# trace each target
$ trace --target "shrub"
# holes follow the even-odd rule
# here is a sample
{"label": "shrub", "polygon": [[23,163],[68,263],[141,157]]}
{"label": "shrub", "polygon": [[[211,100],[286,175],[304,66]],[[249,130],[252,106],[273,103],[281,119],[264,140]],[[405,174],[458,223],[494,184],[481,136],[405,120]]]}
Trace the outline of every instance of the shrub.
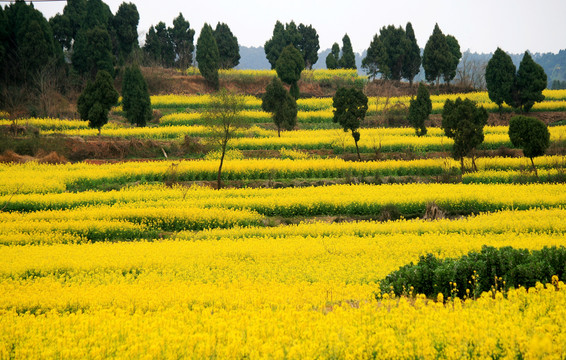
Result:
{"label": "shrub", "polygon": [[398,296],[407,293],[411,288],[415,293],[422,294],[434,299],[441,292],[445,299],[455,294],[463,298],[469,290],[469,296],[478,296],[483,292],[500,288],[504,290],[510,287],[530,287],[535,286],[537,282],[550,283],[553,275],[563,278],[566,273],[566,247],[546,247],[540,250],[514,249],[510,247],[497,248],[484,246],[480,252],[473,251],[457,259],[438,259],[432,254],[421,256],[417,264],[412,263],[404,266],[386,276],[380,283],[381,292],[385,293],[392,291]]}

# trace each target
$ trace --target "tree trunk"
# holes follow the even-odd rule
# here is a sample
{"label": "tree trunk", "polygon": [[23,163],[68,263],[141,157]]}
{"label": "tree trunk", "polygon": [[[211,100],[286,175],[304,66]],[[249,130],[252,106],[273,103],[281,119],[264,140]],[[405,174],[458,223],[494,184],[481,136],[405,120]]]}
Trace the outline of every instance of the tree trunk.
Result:
{"label": "tree trunk", "polygon": [[360,160],[361,162],[361,158],[358,145],[358,141],[355,141],[356,149],[359,162]]}
{"label": "tree trunk", "polygon": [[220,190],[221,188],[221,174],[223,163],[223,161],[225,156],[226,146],[227,144],[224,140],[222,143],[222,151],[219,168],[218,170],[217,181],[217,189]]}
{"label": "tree trunk", "polygon": [[280,133],[281,135],[281,131],[279,125],[277,128],[278,132],[278,137],[281,137]]}
{"label": "tree trunk", "polygon": [[98,135],[100,138],[101,134],[101,127],[98,127]]}
{"label": "tree trunk", "polygon": [[461,172],[463,175],[465,171],[464,166],[464,158],[462,157],[460,158],[461,166]]}
{"label": "tree trunk", "polygon": [[538,172],[536,166],[535,166],[533,157],[530,158],[532,165],[533,169],[535,173],[536,178],[538,179]]}

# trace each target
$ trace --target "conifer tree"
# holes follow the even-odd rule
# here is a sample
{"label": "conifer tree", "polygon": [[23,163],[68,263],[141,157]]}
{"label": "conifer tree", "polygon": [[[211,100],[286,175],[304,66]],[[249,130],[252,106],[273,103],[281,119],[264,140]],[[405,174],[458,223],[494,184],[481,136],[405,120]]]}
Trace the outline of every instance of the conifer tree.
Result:
{"label": "conifer tree", "polygon": [[138,66],[126,67],[122,85],[122,106],[128,120],[132,124],[134,124],[140,127],[146,126],[147,122],[151,120],[152,111],[150,98],[146,82]]}
{"label": "conifer tree", "polygon": [[171,40],[176,57],[175,63],[177,67],[183,70],[188,68],[193,63],[194,41],[194,37],[195,31],[190,28],[190,23],[185,19],[181,13],[173,21],[173,28],[169,28],[169,32]]}
{"label": "conifer tree", "polygon": [[498,47],[491,58],[488,62],[485,75],[488,94],[491,101],[498,105],[500,114],[502,113],[502,106],[504,102],[513,107],[512,92],[515,80],[516,68],[512,61],[511,57]]}
{"label": "conifer tree", "polygon": [[349,36],[346,34],[342,40],[343,44],[342,49],[342,55],[339,62],[340,68],[345,69],[356,69],[355,57]]}
{"label": "conifer tree", "polygon": [[403,62],[402,71],[402,77],[408,80],[411,86],[414,78],[420,71],[421,61],[420,49],[417,43],[412,25],[409,21],[406,26],[405,32],[406,38],[405,47],[405,54]]}
{"label": "conifer tree", "polygon": [[98,135],[100,136],[102,127],[108,122],[108,114],[110,110],[118,101],[118,92],[114,89],[112,76],[107,71],[101,70],[97,74],[94,82],[88,81],[87,86],[81,94],[78,100],[77,105],[81,120],[89,121],[89,127],[98,129]]}
{"label": "conifer tree", "polygon": [[262,109],[267,112],[271,112],[273,119],[278,131],[278,136],[280,137],[281,130],[291,130],[296,126],[297,112],[297,105],[295,100],[283,86],[280,79],[276,77],[274,77],[271,83],[266,87],[266,92],[262,100]]}
{"label": "conifer tree", "polygon": [[218,47],[219,53],[219,65],[221,69],[230,69],[236,67],[239,63],[240,57],[238,41],[231,31],[227,24],[223,23],[218,23],[214,32],[214,36]]}
{"label": "conifer tree", "polygon": [[306,26],[301,23],[298,27],[299,34],[302,36],[297,46],[297,48],[301,53],[303,57],[305,64],[306,69],[312,69],[312,67],[318,60],[318,52],[320,48],[319,41],[319,37],[316,31],[312,26],[313,25]]}
{"label": "conifer tree", "polygon": [[424,84],[420,82],[419,86],[416,99],[411,99],[409,109],[408,119],[411,124],[415,129],[417,136],[421,136],[426,135],[427,131],[425,124],[425,121],[428,120],[429,116],[432,111],[432,103],[430,99],[430,95],[428,90]]}
{"label": "conifer tree", "polygon": [[290,92],[295,99],[298,99],[299,95],[299,90],[298,83],[301,73],[304,69],[304,61],[302,56],[298,50],[292,45],[289,45],[284,48],[276,64],[276,70],[277,74],[282,81],[290,85],[291,85]]}
{"label": "conifer tree", "polygon": [[364,119],[368,108],[368,98],[362,91],[355,88],[339,88],[333,98],[333,115],[333,121],[340,124],[343,128],[345,132],[350,131],[355,142],[358,159],[361,160],[358,144],[360,137],[359,127]]}
{"label": "conifer tree", "polygon": [[531,109],[535,102],[540,102],[546,98],[542,93],[547,85],[547,76],[543,68],[533,60],[529,53],[525,52],[517,73],[514,91],[515,106],[525,112],[527,112]]}
{"label": "conifer tree", "polygon": [[332,47],[331,51],[327,56],[325,60],[327,69],[339,69],[339,64],[340,48],[338,43],[334,43]]}
{"label": "conifer tree", "polygon": [[424,49],[422,63],[425,73],[426,80],[432,82],[436,81],[438,86],[440,78],[453,62],[453,56],[451,52],[445,36],[442,32],[437,24],[436,24],[432,34],[429,38]]}
{"label": "conifer tree", "polygon": [[211,26],[205,23],[198,38],[197,43],[196,58],[198,65],[198,67],[202,75],[207,81],[209,85],[218,90],[219,84],[218,72],[219,68],[219,51]]}

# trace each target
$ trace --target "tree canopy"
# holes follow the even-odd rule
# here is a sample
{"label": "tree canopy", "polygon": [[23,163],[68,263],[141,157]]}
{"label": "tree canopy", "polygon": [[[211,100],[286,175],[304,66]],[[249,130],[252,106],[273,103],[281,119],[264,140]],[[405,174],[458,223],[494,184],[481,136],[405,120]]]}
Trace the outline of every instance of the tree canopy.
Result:
{"label": "tree canopy", "polygon": [[512,91],[514,86],[516,69],[512,61],[511,57],[498,47],[491,58],[487,63],[485,76],[488,94],[491,101],[498,105],[500,113],[501,112],[503,103],[505,102],[509,105],[513,106]]}
{"label": "tree canopy", "polygon": [[325,60],[326,65],[328,70],[329,69],[338,69],[339,67],[340,48],[338,43],[334,43],[331,49],[331,51],[327,56]]}
{"label": "tree canopy", "polygon": [[190,23],[183,17],[182,13],[180,13],[173,21],[173,27],[168,29],[176,58],[175,63],[177,67],[183,70],[189,67],[193,63],[194,41],[195,30],[190,28]]}
{"label": "tree canopy", "polygon": [[[468,156],[474,149],[484,141],[483,127],[487,124],[488,114],[486,110],[482,107],[477,107],[475,102],[469,99],[462,100],[459,96],[455,101],[447,99],[444,105],[442,116],[442,127],[447,137],[454,139],[454,144],[452,152],[454,159],[461,161],[461,166],[463,172],[464,170],[464,157]],[[475,169],[475,163],[473,155],[472,158],[472,165]]]}
{"label": "tree canopy", "polygon": [[524,156],[530,158],[534,170],[538,177],[538,174],[533,159],[534,157],[543,156],[550,144],[550,134],[546,124],[534,117],[518,116],[511,117],[509,128],[509,136],[513,146],[521,148],[523,151]]}
{"label": "tree canopy", "polygon": [[119,56],[125,60],[129,58],[135,48],[139,48],[137,27],[139,22],[139,14],[136,5],[132,3],[127,3],[123,2],[120,6],[113,19],[113,24],[119,44]]}
{"label": "tree canopy", "polygon": [[408,119],[411,124],[415,129],[417,136],[421,136],[426,135],[427,131],[425,124],[425,121],[428,120],[429,116],[432,111],[432,103],[430,99],[430,95],[428,90],[426,86],[422,83],[420,83],[418,88],[417,95],[416,99],[411,99],[409,109]]}
{"label": "tree canopy", "polygon": [[429,38],[425,46],[423,53],[422,64],[425,71],[425,76],[426,80],[432,82],[436,80],[438,85],[441,76],[450,71],[447,70],[452,68],[454,61],[454,55],[451,51],[446,37],[442,32],[437,24],[436,24],[432,34]]}
{"label": "tree canopy", "polygon": [[346,33],[342,40],[343,44],[342,49],[342,55],[339,62],[340,68],[345,69],[356,69],[355,55],[353,50],[349,36]]}
{"label": "tree canopy", "polygon": [[77,102],[78,111],[82,120],[89,121],[89,127],[98,129],[100,136],[101,129],[108,121],[108,114],[110,110],[118,101],[118,92],[114,89],[112,76],[107,71],[101,70],[97,74],[94,82],[88,81],[87,86],[81,94]]}
{"label": "tree canopy", "polygon": [[304,61],[299,51],[292,45],[289,45],[284,48],[276,64],[276,70],[277,74],[282,81],[292,86],[290,92],[296,100],[299,96],[299,90],[297,82],[300,80],[301,73],[304,69]]}
{"label": "tree canopy", "polygon": [[318,60],[318,52],[320,48],[319,41],[319,37],[315,29],[310,25],[306,26],[301,23],[298,27],[298,31],[301,37],[297,45],[297,49],[299,50],[303,57],[305,64],[306,69],[312,69],[312,67]]}
{"label": "tree canopy", "polygon": [[358,159],[361,160],[358,144],[360,137],[359,127],[364,119],[368,108],[368,98],[362,91],[355,88],[339,88],[333,98],[333,121],[341,125],[345,132],[350,131],[355,142]]}
{"label": "tree canopy", "polygon": [[122,85],[122,106],[128,120],[132,124],[139,126],[145,126],[151,119],[152,111],[150,98],[146,82],[138,66],[126,67]]}
{"label": "tree canopy", "polygon": [[212,28],[209,24],[205,23],[198,38],[197,43],[196,58],[199,70],[212,88],[218,89],[219,85],[218,73],[220,60],[218,47],[215,40]]}
{"label": "tree canopy", "polygon": [[218,47],[219,53],[219,65],[221,69],[228,69],[233,68],[239,64],[240,57],[238,41],[231,31],[228,25],[224,23],[218,23],[214,32],[214,36]]}
{"label": "tree canopy", "polygon": [[311,25],[307,26],[303,24],[296,25],[294,20],[284,26],[281,22],[277,21],[274,27],[272,37],[265,43],[264,48],[267,60],[270,62],[272,70],[276,68],[276,63],[284,48],[291,44],[298,50],[303,58],[304,64],[310,68],[318,59],[319,42],[317,32]]}
{"label": "tree canopy", "polygon": [[542,66],[534,62],[534,61],[528,52],[525,52],[517,73],[516,78],[514,92],[515,106],[525,112],[527,112],[531,109],[535,102],[542,102],[546,97],[541,93],[547,87],[547,77]]}
{"label": "tree canopy", "polygon": [[282,129],[287,130],[291,130],[296,126],[297,112],[297,105],[295,99],[291,95],[284,87],[280,79],[276,77],[274,77],[271,83],[266,88],[266,92],[263,97],[262,102],[262,110],[272,113],[273,120],[277,128],[279,137]]}

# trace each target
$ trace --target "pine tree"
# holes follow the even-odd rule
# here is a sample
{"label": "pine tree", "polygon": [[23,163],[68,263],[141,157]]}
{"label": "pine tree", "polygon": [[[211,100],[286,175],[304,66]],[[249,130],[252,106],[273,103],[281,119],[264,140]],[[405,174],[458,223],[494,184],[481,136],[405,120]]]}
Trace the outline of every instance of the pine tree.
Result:
{"label": "pine tree", "polygon": [[276,70],[277,74],[282,81],[290,85],[291,85],[290,92],[295,99],[298,99],[299,95],[299,88],[297,84],[304,69],[304,61],[302,56],[298,50],[292,45],[289,45],[284,48],[276,64]]}
{"label": "pine tree", "polygon": [[274,28],[272,38],[267,41],[264,46],[265,53],[267,59],[271,65],[271,69],[275,69],[275,66],[281,52],[286,45],[285,32],[284,26],[281,22],[277,21]]}
{"label": "pine tree", "polygon": [[416,99],[411,99],[409,109],[408,119],[411,124],[415,129],[417,136],[421,136],[426,135],[427,131],[425,124],[425,121],[428,120],[429,116],[432,111],[432,103],[430,99],[430,95],[428,90],[424,84],[420,83],[418,88],[417,95]]}
{"label": "pine tree", "polygon": [[114,70],[114,57],[112,53],[112,48],[109,35],[107,30],[99,25],[91,29],[81,29],[77,35],[77,39],[73,46],[72,63],[74,69],[80,74],[89,74],[92,79],[99,71],[104,70],[113,76]]}
{"label": "pine tree", "polygon": [[275,77],[267,87],[266,92],[262,100],[262,108],[264,111],[272,113],[273,120],[277,128],[279,138],[282,129],[287,130],[291,130],[295,127],[297,118],[297,105],[295,100],[288,91],[286,91],[279,78]]}
{"label": "pine tree", "polygon": [[427,81],[432,82],[436,80],[438,85],[441,76],[445,71],[453,62],[453,55],[451,54],[449,46],[444,35],[437,24],[436,24],[432,34],[429,38],[424,49],[422,63],[425,73],[425,77]]}
{"label": "pine tree", "polygon": [[128,120],[132,124],[134,124],[140,127],[146,126],[147,122],[151,120],[152,112],[150,98],[146,82],[138,66],[134,66],[126,68],[122,85],[122,106]]}
{"label": "pine tree", "polygon": [[207,80],[208,84],[215,89],[219,89],[219,80],[218,76],[219,64],[219,51],[211,26],[205,23],[198,38],[197,43],[196,58],[198,65],[198,67],[203,77]]}
{"label": "pine tree", "polygon": [[520,108],[523,112],[527,112],[531,109],[535,102],[542,102],[546,97],[541,93],[547,87],[547,76],[542,67],[534,61],[528,52],[525,53],[519,67],[517,74],[514,92],[515,103],[515,107]]}
{"label": "pine tree", "polygon": [[500,114],[502,111],[502,106],[504,102],[512,106],[513,104],[512,95],[513,85],[514,87],[516,68],[512,61],[511,57],[498,47],[489,61],[486,67],[486,71],[485,75],[488,94],[491,101],[498,105]]}
{"label": "pine tree", "polygon": [[347,69],[356,69],[355,57],[349,36],[346,34],[342,40],[343,44],[342,49],[342,56],[339,62],[340,68]]}
{"label": "pine tree", "polygon": [[406,47],[405,51],[405,55],[402,68],[402,77],[408,80],[411,86],[414,78],[420,71],[421,61],[420,49],[417,43],[412,25],[410,22],[408,22],[405,29],[406,39],[405,45]]}
{"label": "pine tree", "polygon": [[231,31],[227,24],[223,23],[218,23],[214,32],[214,36],[218,47],[219,53],[219,64],[221,69],[230,69],[236,67],[239,63],[240,57],[238,41]]}
{"label": "pine tree", "polygon": [[118,101],[118,92],[114,89],[112,76],[107,71],[101,70],[97,74],[94,82],[89,81],[85,89],[79,97],[77,106],[81,119],[89,122],[89,127],[98,129],[98,135],[100,136],[102,127],[108,122],[108,114],[110,110]]}
{"label": "pine tree", "polygon": [[362,61],[362,68],[366,69],[367,74],[370,78],[375,79],[380,72],[380,66],[379,68],[380,59],[382,56],[383,46],[379,37],[376,33],[373,38],[367,51],[366,56]]}

